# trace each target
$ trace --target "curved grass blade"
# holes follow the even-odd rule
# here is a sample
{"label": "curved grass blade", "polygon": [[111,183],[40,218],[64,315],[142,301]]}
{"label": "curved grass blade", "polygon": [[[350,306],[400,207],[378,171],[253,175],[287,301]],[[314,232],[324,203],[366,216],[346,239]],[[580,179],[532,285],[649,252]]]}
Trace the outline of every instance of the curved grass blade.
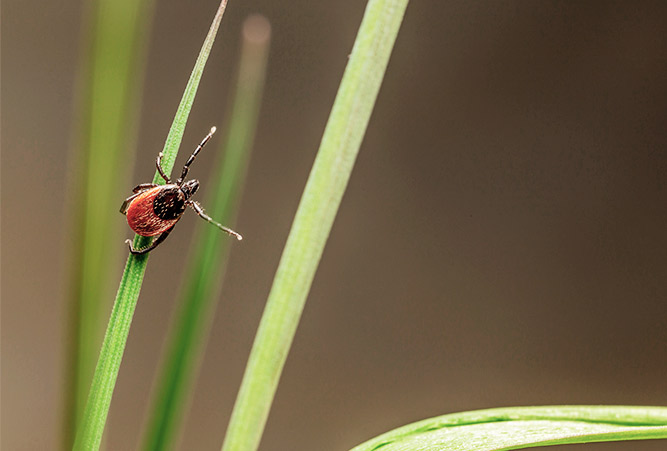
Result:
{"label": "curved grass blade", "polygon": [[[105,335],[82,419],[78,429],[74,446],[74,450],[98,450],[104,429],[113,392],[134,311],[139,294],[147,262],[147,255],[134,255],[130,254],[128,258]],[[222,0],[196,62],[167,138],[164,148],[163,166],[164,172],[170,175],[185,127],[188,116],[209,54],[226,6],[226,0]],[[149,243],[147,238],[136,236],[133,245],[142,247]],[[154,183],[161,182],[159,174],[155,174]]]}
{"label": "curved grass blade", "polygon": [[[174,449],[177,444],[181,423],[188,406],[188,397],[201,360],[205,340],[210,330],[210,323],[214,315],[217,298],[223,280],[230,243],[229,237],[212,227],[204,226],[188,264],[184,287],[172,328],[148,417],[147,428],[143,449],[148,450]],[[270,35],[270,25],[264,17],[251,16],[244,23],[241,56],[234,100],[228,116],[229,120],[224,147],[224,154],[212,178],[217,184],[211,197],[205,204],[210,215],[225,224],[233,224],[244,181],[258,117],[264,82]]]}
{"label": "curved grass blade", "polygon": [[136,124],[140,102],[140,83],[143,77],[145,55],[154,2],[150,0],[96,0],[87,8],[84,21],[88,24],[82,38],[86,48],[82,51],[78,82],[79,112],[75,121],[72,158],[71,215],[74,219],[70,236],[78,238],[72,240],[68,265],[70,277],[67,298],[69,302],[68,336],[63,419],[63,449],[71,449],[77,424],[82,414],[103,332],[102,312],[110,305],[110,294],[107,302],[99,302],[102,294],[111,293],[113,287],[108,266],[120,260],[121,231],[117,219],[117,193],[128,179],[119,175],[122,162],[128,157],[136,138]]}
{"label": "curved grass blade", "polygon": [[404,0],[370,0],[368,4],[312,169],[291,229],[253,346],[222,448],[225,451],[254,451],[258,447],[280,376],[317,267],[348,181],[369,120],[408,1]]}
{"label": "curved grass blade", "polygon": [[627,440],[667,439],[667,407],[615,406],[546,406],[541,407],[514,407],[483,410],[451,414],[425,420],[405,426],[384,434],[356,447],[350,451],[455,451],[496,451],[529,448],[539,446]]}

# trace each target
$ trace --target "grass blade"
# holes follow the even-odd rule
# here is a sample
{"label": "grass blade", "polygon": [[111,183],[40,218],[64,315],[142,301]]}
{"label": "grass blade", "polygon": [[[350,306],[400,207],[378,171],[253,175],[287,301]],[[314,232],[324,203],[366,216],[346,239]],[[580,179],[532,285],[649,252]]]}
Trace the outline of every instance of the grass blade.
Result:
{"label": "grass blade", "polygon": [[[78,428],[74,450],[95,450],[99,448],[114,388],[134,311],[139,294],[147,262],[147,255],[134,255],[130,254],[128,258],[123,276],[121,281],[102,346],[81,423]],[[223,0],[220,5],[196,62],[167,138],[164,148],[163,168],[166,174],[170,174],[177,154],[190,110],[209,54],[226,6],[226,0]],[[146,245],[149,239],[136,236],[134,242],[135,247]],[[155,174],[154,183],[160,182],[159,174]]]}
{"label": "grass blade", "polygon": [[[183,291],[166,350],[149,414],[143,449],[148,450],[173,449],[176,445],[181,423],[188,404],[187,399],[201,359],[205,340],[208,335],[224,273],[231,239],[215,228],[202,224],[201,236],[189,261]],[[235,95],[230,111],[223,156],[212,179],[217,181],[214,194],[205,204],[210,215],[225,224],[233,224],[250,154],[257,121],[264,82],[270,35],[270,25],[264,17],[252,16],[244,22],[241,55]]]}
{"label": "grass blade", "polygon": [[667,439],[667,407],[605,406],[546,406],[542,407],[511,407],[450,414],[414,423],[384,434],[356,447],[351,451],[418,451],[496,451],[527,448],[538,446],[613,441],[656,439]]}
{"label": "grass blade", "polygon": [[282,370],[317,267],[350,175],[376,99],[408,0],[369,0],[367,7],[311,172],[291,229],[253,346],[222,448],[225,451],[253,451],[258,447]]}
{"label": "grass blade", "polygon": [[71,236],[79,237],[70,244],[68,297],[70,304],[63,424],[63,449],[71,449],[77,422],[81,417],[103,332],[102,312],[108,303],[100,302],[101,293],[110,293],[113,288],[107,265],[119,261],[121,248],[118,244],[121,234],[117,216],[117,194],[128,177],[119,176],[121,165],[128,155],[127,149],[134,148],[140,93],[139,85],[143,72],[147,37],[153,9],[153,0],[97,0],[86,12],[86,22],[91,25],[83,37],[88,46],[82,53],[79,75],[80,120],[75,120],[73,163],[71,190],[73,223]]}

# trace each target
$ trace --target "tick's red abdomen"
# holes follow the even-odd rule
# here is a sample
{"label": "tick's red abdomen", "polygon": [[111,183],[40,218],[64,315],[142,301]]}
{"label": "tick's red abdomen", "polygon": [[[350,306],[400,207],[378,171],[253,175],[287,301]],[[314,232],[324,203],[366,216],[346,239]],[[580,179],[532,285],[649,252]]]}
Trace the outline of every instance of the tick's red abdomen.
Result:
{"label": "tick's red abdomen", "polygon": [[162,233],[174,225],[179,220],[180,216],[174,219],[167,220],[159,218],[154,211],[153,205],[155,198],[159,193],[163,187],[159,186],[142,193],[131,201],[126,213],[127,220],[129,225],[134,232],[142,236],[154,236]]}

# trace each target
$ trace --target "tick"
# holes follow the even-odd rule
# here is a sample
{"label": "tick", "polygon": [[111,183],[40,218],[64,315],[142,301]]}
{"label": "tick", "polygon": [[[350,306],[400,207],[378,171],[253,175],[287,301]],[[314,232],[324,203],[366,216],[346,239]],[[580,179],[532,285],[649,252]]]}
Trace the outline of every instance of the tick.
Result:
{"label": "tick", "polygon": [[127,240],[131,254],[144,254],[154,249],[165,240],[183,214],[186,208],[190,207],[203,219],[240,240],[242,236],[236,232],[218,223],[208,216],[200,204],[190,198],[198,190],[200,182],[195,179],[185,181],[190,166],[198,154],[215,132],[217,128],[213,127],[208,134],[196,148],[183,167],[180,177],[173,184],[160,166],[163,153],[159,153],[156,162],[157,171],[167,184],[161,185],[150,183],[140,184],[133,189],[133,194],[124,201],[120,209],[121,214],[125,214],[130,228],[139,235],[147,237],[159,236],[150,245],[139,249],[133,248],[131,240]]}

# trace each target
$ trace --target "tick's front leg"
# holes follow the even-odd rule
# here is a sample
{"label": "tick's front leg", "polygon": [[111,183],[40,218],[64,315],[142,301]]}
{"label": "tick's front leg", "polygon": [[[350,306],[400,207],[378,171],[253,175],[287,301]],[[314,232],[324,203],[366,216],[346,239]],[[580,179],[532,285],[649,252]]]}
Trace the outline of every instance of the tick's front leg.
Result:
{"label": "tick's front leg", "polygon": [[238,233],[228,228],[217,222],[210,217],[205,213],[203,208],[198,202],[194,201],[187,201],[188,205],[190,205],[193,209],[201,218],[214,225],[223,231],[230,235],[235,236],[238,240],[242,240],[242,236]]}
{"label": "tick's front leg", "polygon": [[170,179],[169,178],[164,172],[162,168],[161,162],[163,155],[161,151],[158,155],[156,162],[156,167],[160,175],[165,181],[168,185],[170,183]]}

